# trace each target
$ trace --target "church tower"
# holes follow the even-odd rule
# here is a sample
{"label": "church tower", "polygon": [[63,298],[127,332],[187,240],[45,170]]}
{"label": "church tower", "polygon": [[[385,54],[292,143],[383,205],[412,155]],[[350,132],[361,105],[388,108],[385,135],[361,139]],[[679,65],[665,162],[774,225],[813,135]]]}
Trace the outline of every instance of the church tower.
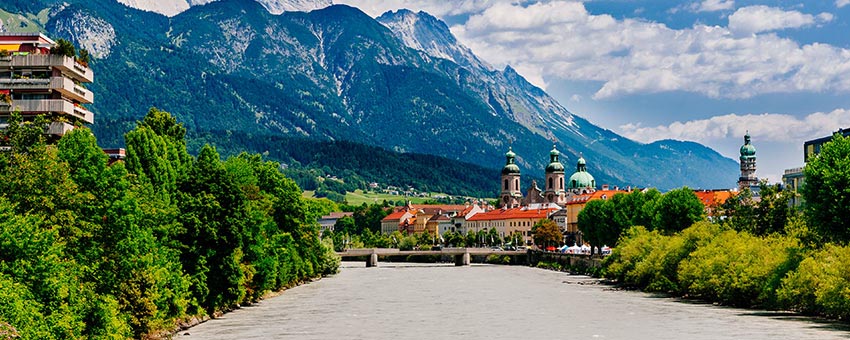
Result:
{"label": "church tower", "polygon": [[520,189],[520,170],[515,161],[516,154],[509,147],[509,151],[505,154],[506,158],[506,163],[501,172],[501,180],[502,188],[500,196],[500,203],[503,208],[512,208],[519,207],[522,199],[522,195]]}
{"label": "church tower", "polygon": [[747,188],[758,186],[758,179],[755,174],[756,170],[756,149],[751,143],[750,135],[749,135],[748,130],[744,137],[744,144],[740,149],[740,164],[741,174],[738,183],[739,190],[743,190]]}
{"label": "church tower", "polygon": [[550,164],[546,167],[545,180],[545,191],[543,192],[544,202],[549,203],[561,204],[566,201],[565,188],[565,169],[563,165],[559,160],[560,153],[553,144],[553,148],[550,152]]}

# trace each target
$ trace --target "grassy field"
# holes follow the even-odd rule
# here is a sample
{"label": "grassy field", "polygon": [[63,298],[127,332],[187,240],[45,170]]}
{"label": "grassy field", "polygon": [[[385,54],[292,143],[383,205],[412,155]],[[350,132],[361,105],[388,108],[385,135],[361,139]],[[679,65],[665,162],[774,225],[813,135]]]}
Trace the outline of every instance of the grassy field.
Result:
{"label": "grassy field", "polygon": [[[383,200],[394,201],[405,200],[404,196],[381,193],[366,193],[361,190],[358,190],[354,192],[350,192],[346,194],[346,199],[350,205],[360,205],[363,203],[369,204],[382,202]],[[410,197],[411,202],[414,204],[421,204],[430,199],[429,197]],[[302,195],[305,197],[313,197],[315,191],[304,191]],[[432,195],[441,195],[438,193],[432,193]]]}

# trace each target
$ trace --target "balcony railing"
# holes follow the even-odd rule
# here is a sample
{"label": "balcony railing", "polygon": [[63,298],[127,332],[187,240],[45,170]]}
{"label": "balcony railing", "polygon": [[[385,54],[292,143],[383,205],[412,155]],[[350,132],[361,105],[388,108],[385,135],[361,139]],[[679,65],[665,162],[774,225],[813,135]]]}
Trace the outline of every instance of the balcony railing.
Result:
{"label": "balcony railing", "polygon": [[70,101],[59,99],[46,99],[42,100],[13,100],[12,105],[0,105],[0,114],[8,114],[12,111],[17,110],[24,114],[39,114],[54,113],[70,115],[78,118],[87,123],[93,123],[93,113],[81,107],[75,105]]}
{"label": "balcony railing", "polygon": [[74,129],[74,126],[70,124],[62,122],[51,122],[47,127],[46,134],[51,135],[62,136],[68,132]]}
{"label": "balcony railing", "polygon": [[81,82],[93,82],[93,73],[91,69],[82,65],[74,60],[74,58],[56,55],[32,54],[30,55],[20,55],[12,56],[10,60],[0,59],[0,67],[29,68],[54,67],[58,68],[70,76]]}
{"label": "balcony railing", "polygon": [[31,78],[22,78],[18,79],[6,78],[2,78],[0,81],[0,88],[6,89],[19,90],[43,89],[47,90],[52,79],[46,78],[41,79]]}
{"label": "balcony railing", "polygon": [[4,78],[0,79],[0,88],[15,90],[46,90],[51,89],[59,91],[64,97],[84,103],[93,103],[93,93],[87,89],[74,83],[72,79],[65,77],[53,77],[44,79],[26,78],[16,79]]}
{"label": "balcony railing", "polygon": [[90,91],[74,83],[71,79],[64,77],[54,77],[50,79],[50,88],[58,91],[63,94],[63,96],[70,98],[83,103],[93,103],[93,93]]}

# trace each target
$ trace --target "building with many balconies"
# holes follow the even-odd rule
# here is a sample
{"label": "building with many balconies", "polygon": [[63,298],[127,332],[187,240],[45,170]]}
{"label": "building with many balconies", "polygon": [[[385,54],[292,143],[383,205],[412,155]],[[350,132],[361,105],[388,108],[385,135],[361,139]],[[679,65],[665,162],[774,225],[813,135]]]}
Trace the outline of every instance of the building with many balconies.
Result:
{"label": "building with many balconies", "polygon": [[82,105],[93,103],[93,93],[83,85],[93,81],[93,71],[73,57],[51,53],[51,48],[57,44],[45,35],[38,33],[0,33],[0,99],[0,123],[4,124],[13,111],[19,111],[25,119],[37,115],[45,115],[50,122],[47,131],[49,135],[61,136],[75,126],[93,123],[93,114]]}

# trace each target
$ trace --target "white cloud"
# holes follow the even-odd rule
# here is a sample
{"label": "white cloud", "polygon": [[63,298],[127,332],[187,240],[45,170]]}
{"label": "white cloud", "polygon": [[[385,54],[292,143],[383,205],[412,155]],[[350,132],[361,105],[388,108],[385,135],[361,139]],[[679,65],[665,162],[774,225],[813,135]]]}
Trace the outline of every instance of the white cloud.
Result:
{"label": "white cloud", "polygon": [[812,25],[816,23],[821,23],[831,21],[834,17],[829,13],[821,13],[817,17],[797,11],[787,11],[777,8],[760,5],[744,7],[739,9],[729,16],[729,29],[736,33],[748,34],[778,30],[789,28],[798,28]]}
{"label": "white cloud", "polygon": [[734,8],[735,4],[735,0],[705,0],[695,6],[695,10],[701,12],[708,12],[715,11],[728,10]]}
{"label": "white cloud", "polygon": [[790,115],[770,113],[741,115],[735,114],[730,114],[703,119],[684,122],[675,122],[671,124],[652,127],[644,127],[638,124],[628,124],[619,127],[626,137],[646,143],[662,139],[688,140],[706,144],[711,144],[718,141],[733,138],[737,139],[748,131],[753,138],[766,143],[775,142],[791,142],[798,143],[803,140],[829,135],[840,127],[850,126],[850,110],[844,109],[838,109],[827,113],[821,112],[813,113],[801,118]]}
{"label": "white cloud", "polygon": [[[698,25],[683,29],[672,29],[663,24],[628,18],[619,20],[609,15],[591,15],[580,1],[552,1],[525,5],[500,2],[477,14],[471,15],[466,23],[452,27],[452,32],[478,55],[496,66],[524,64],[526,69],[537,70],[549,80],[558,79],[601,82],[593,98],[602,99],[636,93],[679,91],[698,93],[715,98],[745,98],[768,93],[850,91],[850,50],[820,43],[801,45],[790,39],[771,34],[736,34],[727,27]],[[785,20],[771,27],[786,27],[804,25],[800,20]],[[801,14],[811,23],[832,19],[825,15],[819,18]],[[766,24],[761,24],[751,31],[765,30]],[[743,24],[734,19],[738,28]],[[546,85],[535,81],[538,86]]]}
{"label": "white cloud", "polygon": [[839,8],[841,8],[850,4],[850,0],[836,0],[835,3],[835,5]]}

